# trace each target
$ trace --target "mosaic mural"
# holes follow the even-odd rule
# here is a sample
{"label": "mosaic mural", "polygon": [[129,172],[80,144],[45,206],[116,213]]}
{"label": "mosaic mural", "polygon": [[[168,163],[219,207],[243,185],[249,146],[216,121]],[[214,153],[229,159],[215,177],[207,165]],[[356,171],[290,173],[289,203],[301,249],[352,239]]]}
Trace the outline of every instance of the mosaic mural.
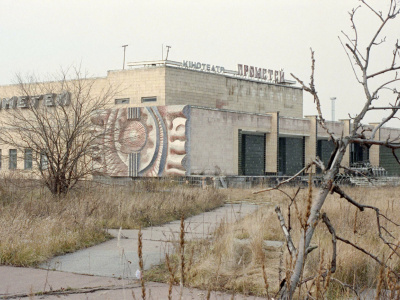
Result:
{"label": "mosaic mural", "polygon": [[94,170],[98,173],[110,176],[135,177],[141,176],[148,177],[171,175],[181,176],[186,174],[187,166],[189,115],[190,106],[159,106],[153,107],[110,109],[102,111],[92,119],[97,134],[102,133],[96,142],[97,146],[94,155]]}

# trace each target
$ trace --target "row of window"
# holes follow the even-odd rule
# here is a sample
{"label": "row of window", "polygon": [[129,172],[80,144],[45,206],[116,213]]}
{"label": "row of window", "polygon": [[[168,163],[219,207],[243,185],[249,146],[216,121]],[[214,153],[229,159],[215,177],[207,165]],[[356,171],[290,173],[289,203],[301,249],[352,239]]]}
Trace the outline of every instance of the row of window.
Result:
{"label": "row of window", "polygon": [[[32,149],[28,149],[30,148],[24,150],[24,170],[31,170],[33,165],[33,153]],[[18,160],[17,155],[17,149],[9,149],[9,154],[8,152],[9,157],[8,162],[9,162],[8,167],[11,170],[17,169],[17,164]],[[41,169],[46,169],[48,165],[48,160],[46,155],[41,153],[40,158]],[[2,151],[0,148],[0,170],[2,167]]]}
{"label": "row of window", "polygon": [[[115,104],[129,104],[130,102],[130,98],[122,98],[118,99],[115,99]],[[142,97],[141,100],[142,103],[152,102],[156,102],[157,101],[157,97]]]}

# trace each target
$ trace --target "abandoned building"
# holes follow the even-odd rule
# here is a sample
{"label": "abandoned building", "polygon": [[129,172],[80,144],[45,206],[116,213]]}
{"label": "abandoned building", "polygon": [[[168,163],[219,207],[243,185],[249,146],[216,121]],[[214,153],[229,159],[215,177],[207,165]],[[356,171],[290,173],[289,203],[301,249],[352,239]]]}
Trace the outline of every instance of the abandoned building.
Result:
{"label": "abandoned building", "polygon": [[[99,89],[106,81],[119,86],[120,91],[107,110],[94,120],[94,126],[107,126],[117,128],[118,132],[113,139],[99,141],[99,145],[109,144],[115,151],[95,157],[96,170],[101,170],[101,174],[113,177],[144,177],[163,176],[218,175],[234,176],[293,175],[318,155],[326,164],[334,147],[328,135],[318,124],[316,116],[303,116],[303,90],[284,78],[283,70],[272,70],[239,64],[237,71],[231,71],[219,66],[190,61],[177,62],[164,60],[158,61],[130,63],[127,70],[109,71],[106,77],[94,79]],[[388,175],[400,175],[400,169],[390,151],[384,147],[373,146],[368,149],[352,144],[343,162],[347,167],[365,162],[385,169]],[[26,168],[26,162],[17,160],[16,149],[3,148],[3,155],[7,151],[8,162],[3,157],[2,170]],[[6,113],[6,109],[18,109],[17,105],[10,104],[10,97],[15,96],[11,86],[0,86],[1,108],[0,115]],[[349,132],[351,120],[328,121],[329,128],[338,135]],[[378,134],[380,141],[400,134],[400,129],[382,127]],[[377,124],[368,124],[372,128]]]}

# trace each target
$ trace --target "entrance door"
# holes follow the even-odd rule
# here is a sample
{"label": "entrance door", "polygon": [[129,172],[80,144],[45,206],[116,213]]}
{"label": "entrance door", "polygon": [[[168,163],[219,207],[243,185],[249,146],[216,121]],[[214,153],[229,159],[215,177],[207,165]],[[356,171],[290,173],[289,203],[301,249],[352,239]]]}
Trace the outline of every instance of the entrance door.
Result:
{"label": "entrance door", "polygon": [[278,175],[293,175],[300,171],[304,166],[304,149],[305,145],[303,137],[299,138],[295,137],[279,137],[279,170]]}
{"label": "entrance door", "polygon": [[265,175],[265,134],[242,134],[241,139],[242,143],[241,144],[241,170],[242,175]]}

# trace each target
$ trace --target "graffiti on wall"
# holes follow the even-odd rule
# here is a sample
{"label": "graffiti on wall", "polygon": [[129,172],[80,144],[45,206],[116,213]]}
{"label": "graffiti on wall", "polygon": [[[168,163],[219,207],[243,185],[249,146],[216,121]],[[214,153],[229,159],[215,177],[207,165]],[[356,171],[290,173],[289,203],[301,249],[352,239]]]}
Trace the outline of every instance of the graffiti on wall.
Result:
{"label": "graffiti on wall", "polygon": [[182,176],[186,174],[187,166],[189,111],[189,106],[160,106],[156,107],[136,107],[104,110],[91,119],[99,136],[97,140],[93,159],[95,172],[109,176],[136,177],[140,176],[149,177],[168,175]]}

